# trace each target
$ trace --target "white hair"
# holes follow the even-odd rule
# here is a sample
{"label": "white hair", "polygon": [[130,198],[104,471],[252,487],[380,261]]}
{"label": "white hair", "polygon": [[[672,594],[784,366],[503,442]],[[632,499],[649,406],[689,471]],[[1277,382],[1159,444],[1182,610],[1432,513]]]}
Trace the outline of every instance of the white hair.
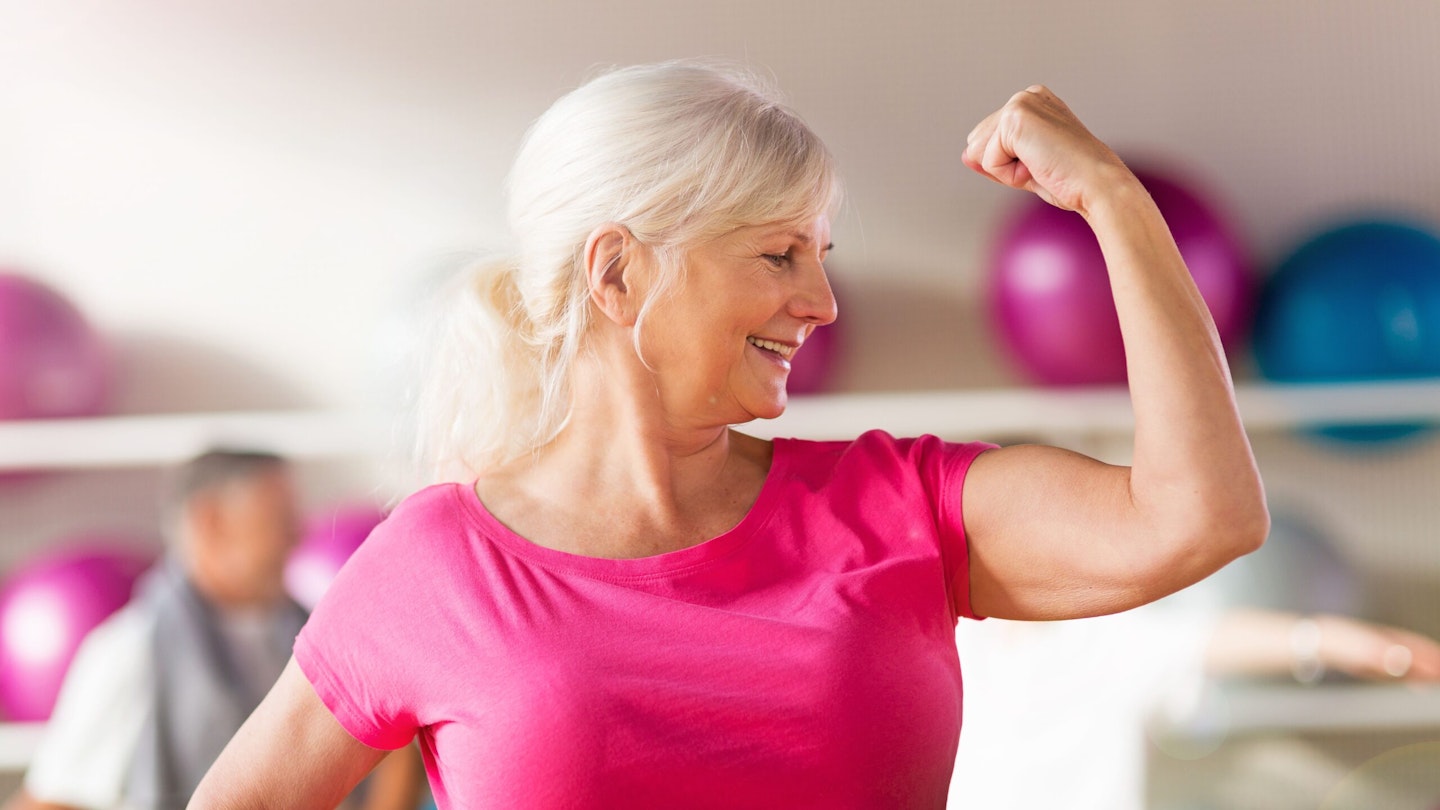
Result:
{"label": "white hair", "polygon": [[663,273],[657,292],[646,301],[640,316],[683,273],[681,258],[686,248],[746,225],[795,221],[834,210],[840,199],[840,185],[830,153],[816,135],[782,101],[772,84],[739,66],[697,61],[678,61],[610,70],[559,99],[528,131],[508,178],[508,220],[517,248],[512,259],[481,263],[461,274],[442,298],[447,311],[434,324],[437,331],[417,397],[416,455],[429,480],[464,479],[549,443],[562,428],[571,410],[571,373],[591,312],[583,253],[587,239],[599,224],[618,223],[656,254]]}

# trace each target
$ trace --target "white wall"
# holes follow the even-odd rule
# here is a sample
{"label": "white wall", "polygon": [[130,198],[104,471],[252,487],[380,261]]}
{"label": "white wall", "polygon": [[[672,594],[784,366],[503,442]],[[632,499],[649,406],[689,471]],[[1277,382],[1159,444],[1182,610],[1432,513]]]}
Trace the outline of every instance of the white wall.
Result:
{"label": "white wall", "polygon": [[[1427,2],[1356,3],[952,2],[644,2],[421,3],[217,2],[22,3],[0,2],[0,256],[56,282],[148,363],[133,363],[127,409],[293,403],[350,404],[374,390],[374,328],[407,282],[449,251],[502,244],[499,186],[525,124],[596,66],[696,54],[742,58],[769,69],[838,154],[851,188],[851,208],[836,229],[835,273],[858,294],[846,314],[865,340],[844,383],[849,388],[945,387],[1010,380],[963,298],[981,276],[984,246],[995,219],[1017,197],[968,174],[957,158],[964,136],[982,115],[1031,81],[1049,82],[1103,136],[1129,154],[1167,154],[1208,182],[1266,262],[1335,212],[1374,202],[1440,220],[1440,104],[1435,103],[1440,6]],[[251,386],[229,385],[200,397],[185,384],[210,359],[272,386],[268,399]]]}

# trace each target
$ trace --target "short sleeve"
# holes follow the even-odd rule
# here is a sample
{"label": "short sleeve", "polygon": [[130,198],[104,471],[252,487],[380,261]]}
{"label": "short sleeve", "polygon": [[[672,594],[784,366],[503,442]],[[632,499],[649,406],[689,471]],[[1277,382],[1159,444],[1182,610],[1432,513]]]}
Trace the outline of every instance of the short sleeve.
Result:
{"label": "short sleeve", "polygon": [[418,708],[423,701],[425,641],[421,630],[429,620],[430,601],[426,597],[428,556],[416,547],[429,536],[454,524],[444,498],[434,498],[436,487],[409,498],[372,532],[341,569],[296,640],[294,655],[299,667],[336,720],[357,740],[375,749],[393,750],[408,744],[421,725]]}
{"label": "short sleeve", "polygon": [[67,673],[55,707],[25,778],[25,790],[40,802],[86,808],[119,806],[141,731],[152,701],[150,665],[145,641],[146,625],[143,615],[133,608],[125,608],[97,627],[84,639]]}
{"label": "short sleeve", "polygon": [[982,442],[956,443],[944,441],[934,436],[926,435],[911,441],[907,449],[929,500],[938,534],[947,590],[954,618],[982,619],[973,612],[970,595],[970,569],[967,537],[965,528],[963,495],[965,478],[974,460],[988,450],[995,449],[998,445]]}

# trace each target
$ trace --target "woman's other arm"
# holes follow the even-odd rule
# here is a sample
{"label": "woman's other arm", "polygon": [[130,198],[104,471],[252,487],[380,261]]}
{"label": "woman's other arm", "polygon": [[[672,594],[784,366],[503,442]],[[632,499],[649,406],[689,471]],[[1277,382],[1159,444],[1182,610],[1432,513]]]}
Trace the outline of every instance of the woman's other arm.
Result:
{"label": "woman's other arm", "polygon": [[276,810],[280,808],[336,808],[355,786],[388,752],[364,745],[347,732],[324,705],[292,658],[274,687],[233,738],[202,781],[189,805],[191,809],[236,810]]}
{"label": "woman's other arm", "polygon": [[1306,624],[1305,643],[1310,649],[1304,652],[1320,669],[1337,671],[1356,678],[1434,683],[1440,680],[1440,643],[1429,637],[1397,627],[1374,624],[1344,616],[1327,614],[1309,616],[1255,609],[1233,609],[1224,614],[1210,635],[1205,654],[1206,671],[1213,675],[1282,675],[1294,672],[1301,652],[1297,647],[1297,629]]}

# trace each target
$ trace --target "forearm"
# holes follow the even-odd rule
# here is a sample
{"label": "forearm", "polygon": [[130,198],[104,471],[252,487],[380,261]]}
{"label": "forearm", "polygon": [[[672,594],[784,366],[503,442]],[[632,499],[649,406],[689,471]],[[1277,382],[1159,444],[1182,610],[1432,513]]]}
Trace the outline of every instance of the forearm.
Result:
{"label": "forearm", "polygon": [[1221,343],[1206,306],[1159,211],[1137,180],[1128,175],[1110,180],[1085,213],[1105,254],[1124,342],[1135,427],[1130,493],[1136,509],[1147,515],[1154,526],[1168,535],[1207,539],[1207,546],[1191,556],[1200,577],[1235,555],[1251,550],[1263,537],[1268,524],[1261,481],[1235,402],[1232,380]]}
{"label": "forearm", "polygon": [[1299,617],[1297,614],[1251,610],[1237,610],[1226,614],[1216,625],[1207,644],[1205,652],[1205,669],[1210,674],[1219,676],[1288,674],[1296,657],[1291,644],[1291,634]]}
{"label": "forearm", "polygon": [[[1217,623],[1205,651],[1206,671],[1213,675],[1281,675],[1297,672],[1303,658],[1325,670],[1335,670],[1354,677],[1388,680],[1402,678],[1414,681],[1433,682],[1440,679],[1440,646],[1434,639],[1399,628],[1373,624],[1342,616],[1325,614],[1312,616],[1252,609],[1231,610]],[[1298,633],[1302,621],[1309,625]]]}

